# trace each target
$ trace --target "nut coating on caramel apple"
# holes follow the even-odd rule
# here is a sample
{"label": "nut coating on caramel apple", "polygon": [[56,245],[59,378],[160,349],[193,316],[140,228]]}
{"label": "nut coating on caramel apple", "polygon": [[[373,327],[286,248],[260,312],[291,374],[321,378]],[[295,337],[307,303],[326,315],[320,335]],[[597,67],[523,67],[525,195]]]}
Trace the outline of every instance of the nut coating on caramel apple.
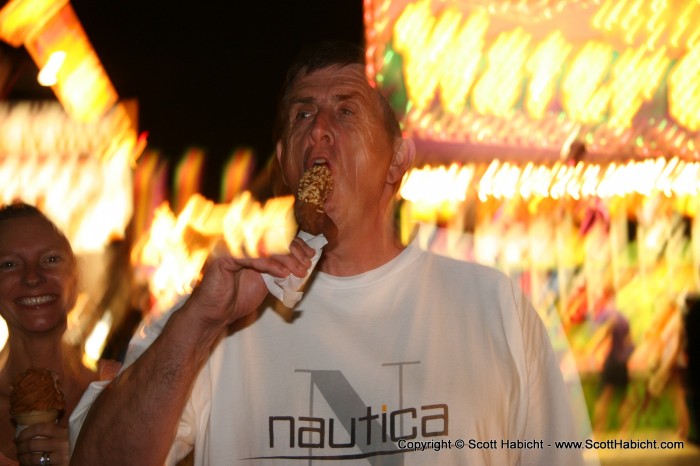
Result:
{"label": "nut coating on caramel apple", "polygon": [[294,211],[297,222],[302,230],[315,235],[321,234],[327,226],[332,223],[325,213],[324,208],[324,204],[329,194],[333,188],[333,178],[331,172],[325,164],[315,165],[305,172],[299,182],[297,197],[294,207]]}
{"label": "nut coating on caramel apple", "polygon": [[328,167],[324,164],[314,165],[314,166],[305,172],[299,182],[298,193],[297,198],[302,201],[315,205],[319,211],[323,212],[323,206],[329,194],[333,188],[333,177]]}

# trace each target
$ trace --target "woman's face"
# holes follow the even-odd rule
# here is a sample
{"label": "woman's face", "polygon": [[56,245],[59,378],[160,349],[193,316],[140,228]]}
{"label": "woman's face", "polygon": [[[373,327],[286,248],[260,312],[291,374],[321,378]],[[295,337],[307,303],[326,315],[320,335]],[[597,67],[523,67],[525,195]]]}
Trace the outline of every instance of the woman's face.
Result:
{"label": "woman's face", "polygon": [[4,220],[0,222],[0,313],[7,322],[10,331],[43,332],[58,329],[65,330],[67,313],[75,303],[77,286],[77,264],[67,241],[47,222],[39,216],[29,216]]}

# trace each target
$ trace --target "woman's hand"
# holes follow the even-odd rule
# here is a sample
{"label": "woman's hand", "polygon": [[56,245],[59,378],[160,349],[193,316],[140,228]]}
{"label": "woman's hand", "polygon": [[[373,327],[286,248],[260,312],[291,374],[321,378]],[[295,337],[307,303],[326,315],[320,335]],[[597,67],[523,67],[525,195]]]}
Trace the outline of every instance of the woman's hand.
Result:
{"label": "woman's hand", "polygon": [[30,426],[21,431],[15,441],[17,448],[19,462],[21,466],[33,466],[40,465],[42,454],[46,454],[50,460],[50,466],[56,466],[61,465],[68,466],[69,462],[69,453],[68,432],[67,428],[53,423],[48,422]]}

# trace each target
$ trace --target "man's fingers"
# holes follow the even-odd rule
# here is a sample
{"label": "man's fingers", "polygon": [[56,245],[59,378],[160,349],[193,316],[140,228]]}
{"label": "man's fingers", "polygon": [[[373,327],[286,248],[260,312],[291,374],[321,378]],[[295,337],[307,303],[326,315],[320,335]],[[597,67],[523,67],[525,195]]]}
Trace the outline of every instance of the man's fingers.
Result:
{"label": "man's fingers", "polygon": [[245,251],[241,251],[241,257],[233,257],[225,241],[221,240],[216,243],[210,253],[205,266],[205,270],[215,264],[229,271],[236,271],[243,267],[250,268],[262,273],[266,273],[278,277],[285,277],[292,274],[303,278],[312,264],[311,259],[315,253],[314,249],[309,246],[301,238],[294,238],[290,245],[288,254],[277,254],[257,256],[248,255]]}
{"label": "man's fingers", "polygon": [[290,256],[270,256],[272,257],[260,258],[237,258],[233,260],[241,267],[257,270],[257,272],[264,273],[277,277],[285,277],[294,272],[298,272],[299,268],[298,261]]}
{"label": "man's fingers", "polygon": [[310,263],[310,259],[315,255],[316,251],[305,242],[305,241],[296,236],[290,245],[290,252],[301,260],[304,258],[308,258]]}

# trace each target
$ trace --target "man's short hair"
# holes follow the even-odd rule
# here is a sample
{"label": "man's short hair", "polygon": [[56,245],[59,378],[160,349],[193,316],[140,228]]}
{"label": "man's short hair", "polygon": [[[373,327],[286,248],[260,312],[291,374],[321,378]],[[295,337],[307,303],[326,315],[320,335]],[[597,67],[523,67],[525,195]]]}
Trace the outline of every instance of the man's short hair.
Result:
{"label": "man's short hair", "polygon": [[[312,72],[333,66],[342,67],[357,64],[365,66],[365,57],[364,50],[356,44],[345,41],[323,41],[303,48],[288,69],[282,90],[282,94],[279,100],[277,116],[275,123],[274,134],[275,142],[281,140],[288,122],[288,94],[297,79]],[[395,114],[388,101],[379,91],[375,89],[383,114],[383,119],[387,133],[392,139],[401,137],[401,129]]]}

